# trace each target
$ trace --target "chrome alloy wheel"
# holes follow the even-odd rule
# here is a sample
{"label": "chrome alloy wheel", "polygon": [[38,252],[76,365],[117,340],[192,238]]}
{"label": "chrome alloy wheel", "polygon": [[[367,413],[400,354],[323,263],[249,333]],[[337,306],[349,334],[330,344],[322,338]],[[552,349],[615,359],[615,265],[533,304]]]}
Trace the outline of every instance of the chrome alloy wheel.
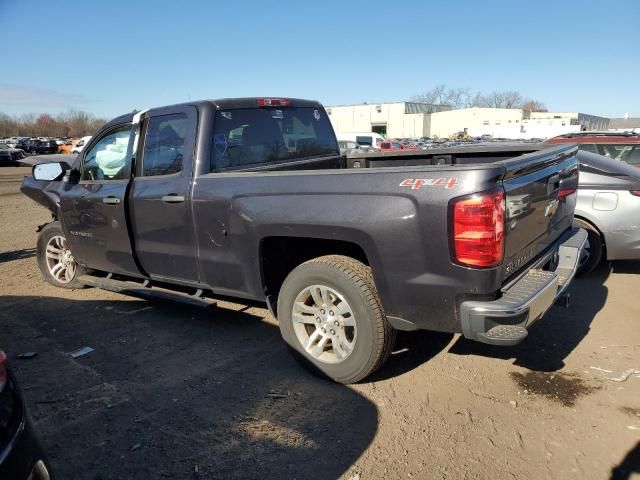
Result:
{"label": "chrome alloy wheel", "polygon": [[65,284],[71,282],[75,277],[77,266],[73,256],[64,237],[59,235],[51,237],[46,246],[46,261],[49,272],[54,279],[59,282]]}
{"label": "chrome alloy wheel", "polygon": [[298,340],[306,352],[314,358],[323,363],[339,363],[345,360],[353,351],[357,336],[357,329],[353,310],[341,294],[333,289],[323,285],[313,285],[304,289],[297,295],[292,308],[292,318],[294,330]]}

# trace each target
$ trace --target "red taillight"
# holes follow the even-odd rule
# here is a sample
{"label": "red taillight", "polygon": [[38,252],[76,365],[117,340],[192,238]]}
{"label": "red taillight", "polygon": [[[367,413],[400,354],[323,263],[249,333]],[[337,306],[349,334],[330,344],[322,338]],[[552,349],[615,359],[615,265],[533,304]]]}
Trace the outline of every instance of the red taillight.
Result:
{"label": "red taillight", "polygon": [[503,260],[505,219],[505,196],[502,190],[490,193],[477,195],[459,200],[453,206],[453,228],[455,260],[459,263],[474,267],[493,267],[500,264]]}
{"label": "red taillight", "polygon": [[7,380],[6,359],[6,354],[2,351],[0,351],[0,390],[1,392],[4,388],[6,384]]}
{"label": "red taillight", "polygon": [[577,192],[576,191],[576,189],[560,189],[557,194],[558,200],[563,200]]}
{"label": "red taillight", "polygon": [[273,106],[289,107],[291,106],[291,102],[289,99],[275,98],[258,98],[258,106],[263,107],[275,107]]}
{"label": "red taillight", "polygon": [[630,193],[635,196],[640,196],[640,190],[631,190]]}

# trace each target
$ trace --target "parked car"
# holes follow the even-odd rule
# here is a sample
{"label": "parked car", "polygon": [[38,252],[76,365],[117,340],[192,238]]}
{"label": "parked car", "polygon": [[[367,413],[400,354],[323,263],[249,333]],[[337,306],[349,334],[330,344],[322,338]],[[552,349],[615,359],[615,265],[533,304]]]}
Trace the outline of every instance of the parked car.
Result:
{"label": "parked car", "polygon": [[341,154],[345,155],[352,152],[352,151],[360,149],[360,145],[354,141],[338,140],[338,144]]}
{"label": "parked car", "polygon": [[[462,333],[471,340],[497,345],[515,345],[527,337],[527,328],[563,297],[575,273],[587,233],[572,226],[578,179],[577,146],[563,145],[537,150],[535,146],[496,147],[482,146],[424,151],[366,152],[342,157],[328,116],[320,103],[298,99],[246,98],[195,102],[126,114],[111,121],[98,132],[71,166],[63,162],[38,164],[22,184],[22,192],[51,210],[55,219],[40,230],[36,248],[39,268],[47,282],[62,288],[92,286],[133,294],[158,295],[155,285],[163,285],[162,295],[194,303],[222,295],[264,301],[279,320],[280,333],[296,354],[337,382],[352,383],[367,377],[386,361],[393,346],[396,330],[427,329]],[[519,201],[517,216],[509,214],[508,206],[513,198]],[[132,143],[139,141],[134,166]]]}
{"label": "parked car", "polygon": [[79,140],[75,139],[71,139],[64,141],[62,144],[58,146],[58,152],[64,154],[70,154],[73,148],[77,142]]}
{"label": "parked car", "polygon": [[384,141],[379,144],[379,149],[384,152],[398,151],[400,150],[404,151],[411,150],[419,150],[419,148],[408,146],[402,143],[395,141]]}
{"label": "parked car", "polygon": [[623,161],[636,167],[640,167],[640,133],[626,132],[601,132],[580,132],[562,135],[544,141],[549,144],[570,143],[577,143],[580,150],[607,156],[613,159]]}
{"label": "parked car", "polygon": [[58,147],[57,143],[53,140],[47,140],[31,139],[25,141],[21,144],[20,148],[27,152],[31,154],[49,154],[58,152]]}
{"label": "parked car", "polygon": [[355,142],[362,147],[367,147],[375,149],[379,148],[379,144],[385,139],[380,134],[372,132],[342,132],[337,134],[337,139],[340,141],[351,141]]}
{"label": "parked car", "polygon": [[580,169],[578,196],[575,212],[575,225],[588,231],[588,242],[580,262],[579,274],[585,274],[595,268],[601,260],[640,260],[640,170],[623,162],[588,152],[579,151]]}
{"label": "parked car", "polygon": [[0,350],[0,479],[13,480],[52,480],[51,470],[43,450],[35,432],[18,384],[15,377],[8,367],[6,354]]}
{"label": "parked car", "polygon": [[0,165],[15,164],[20,160],[26,157],[26,155],[24,151],[20,149],[12,148],[3,143],[0,143]]}
{"label": "parked car", "polygon": [[90,136],[85,136],[81,138],[71,147],[70,153],[75,154],[81,153],[86,144],[90,141],[92,137]]}

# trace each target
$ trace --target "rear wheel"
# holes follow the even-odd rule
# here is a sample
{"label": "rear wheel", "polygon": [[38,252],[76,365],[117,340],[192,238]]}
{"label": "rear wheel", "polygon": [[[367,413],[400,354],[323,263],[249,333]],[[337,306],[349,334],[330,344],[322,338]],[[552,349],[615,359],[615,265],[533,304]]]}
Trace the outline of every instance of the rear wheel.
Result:
{"label": "rear wheel", "polygon": [[599,232],[590,224],[579,219],[574,219],[574,226],[582,228],[586,230],[588,235],[587,242],[579,260],[579,266],[577,272],[577,276],[582,276],[591,272],[600,262],[603,256],[604,244],[603,240]]}
{"label": "rear wheel", "polygon": [[336,255],[320,257],[304,263],[292,271],[284,281],[278,298],[278,319],[283,338],[294,351],[296,357],[306,366],[311,366],[335,381],[347,384],[362,380],[379,368],[387,359],[393,346],[396,332],[389,324],[382,309],[373,280],[370,268],[352,258]]}
{"label": "rear wheel", "polygon": [[69,248],[66,238],[59,222],[52,222],[44,227],[40,232],[37,244],[37,257],[38,265],[42,274],[46,281],[55,286],[70,289],[75,289],[82,288],[85,286],[76,279],[85,272],[84,268],[77,264]]}

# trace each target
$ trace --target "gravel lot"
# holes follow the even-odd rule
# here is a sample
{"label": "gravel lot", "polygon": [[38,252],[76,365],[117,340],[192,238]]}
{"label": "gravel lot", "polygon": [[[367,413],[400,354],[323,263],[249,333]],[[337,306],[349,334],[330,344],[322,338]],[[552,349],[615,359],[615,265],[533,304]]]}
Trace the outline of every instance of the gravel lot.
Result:
{"label": "gravel lot", "polygon": [[[0,345],[8,354],[21,381],[30,408],[59,479],[336,478],[565,479],[640,478],[640,378],[632,376],[625,381],[610,380],[631,368],[640,369],[640,265],[626,262],[605,266],[589,278],[577,280],[572,286],[573,306],[567,310],[556,307],[532,329],[526,343],[514,348],[497,348],[469,342],[455,335],[421,332],[400,336],[396,351],[385,367],[370,381],[346,388],[315,377],[298,366],[282,343],[275,320],[262,308],[225,303],[207,310],[159,301],[145,301],[95,289],[64,291],[42,281],[35,260],[36,227],[49,219],[49,213],[19,193],[19,183],[29,168],[0,168]],[[92,346],[96,351],[73,360],[66,354],[82,346]],[[33,360],[14,360],[17,353],[38,351]]]}

